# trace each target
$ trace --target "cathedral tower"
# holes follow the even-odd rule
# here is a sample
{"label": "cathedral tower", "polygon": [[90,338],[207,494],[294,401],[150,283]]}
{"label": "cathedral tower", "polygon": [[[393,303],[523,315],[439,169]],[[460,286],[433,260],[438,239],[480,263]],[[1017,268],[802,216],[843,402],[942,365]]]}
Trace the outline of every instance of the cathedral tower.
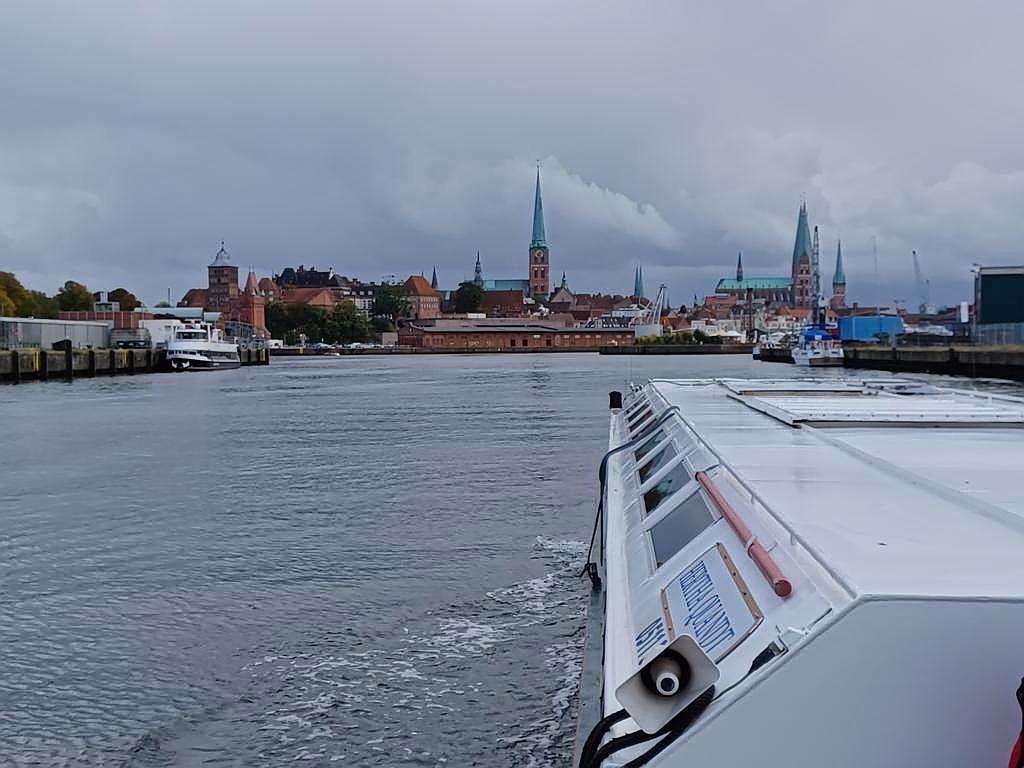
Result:
{"label": "cathedral tower", "polygon": [[806,204],[802,202],[799,213],[797,230],[792,259],[792,294],[791,303],[794,308],[803,309],[811,308],[812,302],[811,241]]}
{"label": "cathedral tower", "polygon": [[535,201],[532,235],[529,252],[529,270],[528,277],[531,296],[546,298],[549,294],[549,252],[546,240],[541,193],[539,165],[536,178]]}

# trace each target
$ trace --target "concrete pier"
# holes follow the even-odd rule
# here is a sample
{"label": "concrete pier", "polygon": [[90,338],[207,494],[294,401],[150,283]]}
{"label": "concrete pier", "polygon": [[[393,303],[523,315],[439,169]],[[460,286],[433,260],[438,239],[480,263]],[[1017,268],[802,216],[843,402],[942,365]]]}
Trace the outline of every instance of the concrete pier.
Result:
{"label": "concrete pier", "polygon": [[885,347],[876,345],[848,345],[844,346],[844,366],[850,368],[859,368],[901,372],[916,372],[975,377],[985,377],[1024,380],[1024,346]]}
{"label": "concrete pier", "polygon": [[[0,350],[0,382],[19,383],[32,380],[71,380],[82,377],[143,374],[168,371],[165,352],[159,349],[119,349],[95,348],[55,350],[31,349]],[[269,365],[269,355],[267,349],[243,349],[240,353],[241,365]]]}

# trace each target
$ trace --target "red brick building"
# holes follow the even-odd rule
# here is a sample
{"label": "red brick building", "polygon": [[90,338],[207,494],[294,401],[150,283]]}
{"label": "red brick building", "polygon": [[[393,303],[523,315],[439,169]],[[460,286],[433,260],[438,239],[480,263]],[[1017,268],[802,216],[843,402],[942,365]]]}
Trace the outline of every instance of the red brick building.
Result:
{"label": "red brick building", "polygon": [[525,293],[521,290],[489,290],[482,293],[480,311],[484,313],[489,317],[506,318],[526,317],[528,313],[525,303]]}
{"label": "red brick building", "polygon": [[521,325],[474,324],[468,321],[465,325],[451,326],[434,326],[422,324],[411,324],[399,329],[399,345],[436,349],[504,351],[525,351],[529,350],[546,351],[595,351],[604,346],[615,346],[634,345],[634,335],[631,329],[596,329],[525,324]]}
{"label": "red brick building", "polygon": [[441,306],[442,296],[441,292],[432,288],[424,276],[409,276],[403,286],[403,291],[410,305],[412,319],[435,319],[441,314]]}
{"label": "red brick building", "polygon": [[240,290],[238,283],[238,267],[230,262],[230,258],[222,242],[213,262],[208,267],[208,288],[190,288],[178,303],[179,307],[201,308],[207,311],[220,313],[222,322],[240,322],[251,326],[258,335],[266,335],[265,320],[265,308],[266,298],[260,293],[255,273],[250,271],[244,288]]}

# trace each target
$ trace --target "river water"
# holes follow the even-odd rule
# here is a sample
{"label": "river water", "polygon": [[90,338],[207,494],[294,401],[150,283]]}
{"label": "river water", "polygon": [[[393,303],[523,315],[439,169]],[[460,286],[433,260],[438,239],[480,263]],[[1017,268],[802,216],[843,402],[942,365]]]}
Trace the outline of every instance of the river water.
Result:
{"label": "river water", "polygon": [[650,377],[795,375],[794,366],[759,364],[745,357],[615,357],[546,355],[355,357],[275,360],[270,367],[223,372],[28,384],[0,389],[0,764],[16,766],[282,766],[568,766],[571,753],[587,583],[578,577],[594,512],[597,464],[607,445],[607,391]]}

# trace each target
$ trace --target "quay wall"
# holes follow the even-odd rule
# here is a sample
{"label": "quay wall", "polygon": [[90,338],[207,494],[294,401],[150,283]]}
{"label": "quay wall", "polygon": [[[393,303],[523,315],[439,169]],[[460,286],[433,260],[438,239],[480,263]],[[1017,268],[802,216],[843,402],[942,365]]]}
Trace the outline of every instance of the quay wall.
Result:
{"label": "quay wall", "polygon": [[[75,378],[164,372],[168,370],[165,353],[163,349],[111,349],[105,348],[85,349],[48,350],[31,349],[0,350],[0,382],[19,383],[24,381],[71,380]],[[245,349],[240,352],[241,365],[265,365],[269,363],[269,356],[266,349]]]}
{"label": "quay wall", "polygon": [[599,350],[601,354],[634,355],[731,355],[735,354],[752,355],[753,344],[699,344],[663,345],[659,344],[645,345],[638,345],[631,346],[602,346]]}
{"label": "quay wall", "polygon": [[844,367],[903,372],[914,372],[976,377],[985,377],[1024,380],[1024,346],[974,346],[926,347],[885,347],[874,345],[844,345]]}
{"label": "quay wall", "polygon": [[595,353],[598,348],[548,347],[531,347],[499,348],[471,346],[432,347],[395,346],[391,347],[344,349],[319,349],[295,347],[278,347],[270,350],[270,356],[275,357],[308,356],[312,357],[329,355],[425,355],[448,354],[506,354]]}

